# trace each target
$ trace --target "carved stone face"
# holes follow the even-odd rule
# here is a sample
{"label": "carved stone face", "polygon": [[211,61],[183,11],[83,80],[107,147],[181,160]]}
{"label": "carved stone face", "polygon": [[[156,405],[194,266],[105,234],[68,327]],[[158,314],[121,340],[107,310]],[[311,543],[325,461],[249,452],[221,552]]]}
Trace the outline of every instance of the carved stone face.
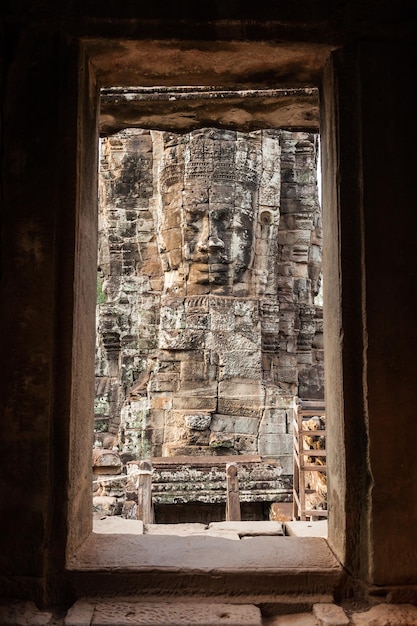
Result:
{"label": "carved stone face", "polygon": [[[245,166],[237,172],[236,159],[236,140],[220,141],[198,135],[186,147],[182,146],[182,157],[177,153],[172,158],[172,147],[169,147],[162,205],[162,214],[160,234],[166,265],[165,288],[177,293],[196,294],[212,293],[223,294],[232,294],[234,285],[241,282],[240,291],[244,291],[245,271],[250,267],[252,259],[256,209],[254,184],[245,183]],[[176,179],[173,161],[177,164],[178,177]]]}
{"label": "carved stone face", "polygon": [[196,189],[185,193],[183,210],[184,214],[184,260],[189,263],[188,282],[203,285],[228,285],[232,279],[230,275],[232,260],[231,242],[234,213],[234,207],[226,204],[210,203],[210,193],[208,189]]}
{"label": "carved stone face", "polygon": [[187,292],[193,293],[192,285],[206,286],[209,288],[197,290],[202,293],[214,292],[226,294],[232,291],[233,284],[242,280],[245,271],[251,263],[254,226],[254,211],[251,192],[247,193],[243,190],[241,194],[244,206],[237,207],[235,201],[236,192],[234,187],[220,184],[223,191],[196,187],[183,190],[181,227],[161,231],[164,246],[171,270],[181,268],[181,273],[188,288]]}

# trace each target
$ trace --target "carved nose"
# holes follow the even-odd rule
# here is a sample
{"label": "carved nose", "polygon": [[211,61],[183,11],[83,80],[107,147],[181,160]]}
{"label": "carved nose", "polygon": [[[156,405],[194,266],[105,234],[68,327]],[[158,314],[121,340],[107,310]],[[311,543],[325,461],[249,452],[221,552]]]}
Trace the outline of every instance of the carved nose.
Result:
{"label": "carved nose", "polygon": [[196,247],[199,252],[204,252],[222,249],[224,249],[225,245],[223,241],[216,236],[210,236],[208,238],[198,242]]}
{"label": "carved nose", "polygon": [[207,243],[209,250],[214,249],[224,249],[225,245],[223,241],[219,238],[216,236],[210,236]]}

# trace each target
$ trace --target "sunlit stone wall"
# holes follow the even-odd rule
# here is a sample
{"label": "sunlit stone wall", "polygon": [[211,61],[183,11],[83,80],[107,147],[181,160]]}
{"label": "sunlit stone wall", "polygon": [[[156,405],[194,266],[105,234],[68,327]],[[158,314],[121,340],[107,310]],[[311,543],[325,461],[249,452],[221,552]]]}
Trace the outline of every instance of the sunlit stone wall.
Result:
{"label": "sunlit stone wall", "polygon": [[276,130],[245,133],[204,128],[185,134],[130,129],[101,141],[96,380],[96,439],[106,447],[117,446],[126,460],[151,456],[234,454],[255,454],[280,461],[286,474],[292,472],[291,402],[294,395],[310,398],[323,398],[322,309],[317,303],[321,273],[321,214],[317,191],[317,135]]}

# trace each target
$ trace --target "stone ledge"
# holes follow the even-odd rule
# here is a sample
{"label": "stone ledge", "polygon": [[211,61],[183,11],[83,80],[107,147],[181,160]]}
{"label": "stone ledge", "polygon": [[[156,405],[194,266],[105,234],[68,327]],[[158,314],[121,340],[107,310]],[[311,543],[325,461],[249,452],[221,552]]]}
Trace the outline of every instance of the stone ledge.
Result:
{"label": "stone ledge", "polygon": [[213,536],[109,535],[92,534],[71,561],[67,571],[76,597],[95,595],[174,594],[209,596],[234,594],[238,596],[249,595],[300,593],[333,594],[343,583],[346,576],[324,539],[277,536],[254,536],[244,542]]}
{"label": "stone ledge", "polygon": [[342,572],[342,568],[334,556],[324,539],[316,537],[306,537],[262,536],[254,537],[252,542],[248,542],[245,549],[224,539],[202,536],[180,537],[167,537],[125,534],[114,536],[112,541],[106,536],[92,534],[69,564],[68,571],[96,571],[129,570],[133,569],[138,571],[174,569],[180,571],[237,571],[274,571],[290,570],[318,572]]}

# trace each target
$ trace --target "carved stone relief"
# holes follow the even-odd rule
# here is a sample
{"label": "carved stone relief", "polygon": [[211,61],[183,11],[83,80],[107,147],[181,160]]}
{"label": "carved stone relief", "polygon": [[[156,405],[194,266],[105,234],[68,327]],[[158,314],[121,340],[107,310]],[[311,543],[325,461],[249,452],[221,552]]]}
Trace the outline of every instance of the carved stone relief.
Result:
{"label": "carved stone relief", "polygon": [[273,129],[246,133],[205,128],[184,134],[129,129],[101,141],[98,283],[96,385],[96,440],[106,447],[117,446],[126,460],[148,456],[250,454],[280,461],[285,474],[292,473],[291,397],[323,397],[322,309],[314,303],[321,284],[321,213],[317,192],[316,169],[318,136]]}

